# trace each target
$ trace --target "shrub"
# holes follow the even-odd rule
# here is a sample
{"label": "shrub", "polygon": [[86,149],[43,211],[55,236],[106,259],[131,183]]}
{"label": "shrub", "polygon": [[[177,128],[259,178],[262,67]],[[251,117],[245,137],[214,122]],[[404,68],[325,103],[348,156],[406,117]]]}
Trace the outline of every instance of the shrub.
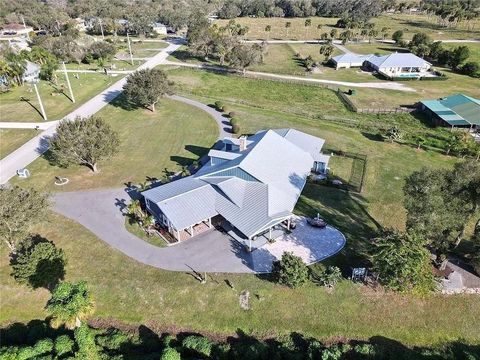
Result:
{"label": "shrub", "polygon": [[214,104],[216,109],[219,111],[223,111],[224,109],[224,103],[221,101],[216,101]]}
{"label": "shrub", "polygon": [[235,118],[237,115],[237,113],[233,111],[230,111],[228,115],[230,118]]}
{"label": "shrub", "polygon": [[38,355],[44,354],[52,352],[54,345],[52,339],[48,338],[40,340],[33,347],[35,353]]}
{"label": "shrub", "polygon": [[480,64],[476,62],[471,61],[464,64],[461,68],[461,72],[466,75],[473,77],[480,77]]}
{"label": "shrub", "polygon": [[318,275],[318,279],[321,284],[327,287],[333,287],[342,279],[342,275],[340,270],[338,267],[334,266],[330,266],[322,272],[322,273]]}
{"label": "shrub", "polygon": [[222,343],[215,346],[212,353],[213,354],[212,358],[219,360],[226,360],[230,359],[230,352],[231,348],[230,344],[226,343]]}
{"label": "shrub", "polygon": [[238,119],[236,118],[231,118],[229,122],[231,126],[238,125]]}
{"label": "shrub", "polygon": [[282,256],[281,260],[274,262],[272,271],[278,283],[294,288],[303,285],[307,281],[308,277],[308,269],[306,265],[300,257],[294,255],[290,252],[284,252]]}
{"label": "shrub", "polygon": [[213,345],[211,341],[208,338],[200,336],[192,335],[185,338],[182,342],[182,347],[189,350],[194,352],[199,355],[205,357],[210,357],[212,351]]}
{"label": "shrub", "polygon": [[72,352],[74,347],[74,341],[67,335],[61,335],[55,339],[54,347],[55,351],[55,353],[59,356]]}
{"label": "shrub", "polygon": [[175,336],[171,334],[167,334],[162,340],[163,345],[166,347],[170,347],[176,341],[176,337]]}
{"label": "shrub", "polygon": [[240,132],[240,128],[238,124],[236,124],[232,126],[232,130],[233,134],[238,134]]}
{"label": "shrub", "polygon": [[375,355],[375,349],[373,345],[371,344],[359,344],[354,347],[354,351],[358,354],[363,355],[367,355],[371,357],[374,357]]}
{"label": "shrub", "polygon": [[161,355],[160,360],[181,360],[181,356],[179,352],[176,349],[168,347],[163,350]]}
{"label": "shrub", "polygon": [[96,337],[96,343],[100,346],[106,349],[111,350],[120,350],[121,346],[129,341],[128,336],[119,330],[115,329],[103,335]]}

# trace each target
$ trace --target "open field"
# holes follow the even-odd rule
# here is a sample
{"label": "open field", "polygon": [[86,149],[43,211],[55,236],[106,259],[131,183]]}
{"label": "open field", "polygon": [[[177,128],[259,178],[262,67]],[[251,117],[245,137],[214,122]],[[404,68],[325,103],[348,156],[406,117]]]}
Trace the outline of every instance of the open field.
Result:
{"label": "open field", "polygon": [[445,48],[450,49],[460,46],[466,46],[468,47],[470,51],[470,55],[467,61],[473,61],[480,62],[480,43],[445,43],[443,44]]}
{"label": "open field", "polygon": [[[70,74],[70,80],[75,97],[76,103],[72,103],[67,96],[68,90],[63,73],[58,73],[58,85],[45,81],[40,81],[38,86],[47,116],[48,120],[56,120],[60,119],[109,86],[119,79],[121,75],[111,76],[106,76],[102,74],[87,74],[79,73],[78,78]],[[25,84],[22,86],[16,87],[6,93],[0,94],[0,111],[2,121],[28,122],[43,121],[35,92],[31,85]],[[65,94],[57,93],[63,87]]]}
{"label": "open field", "polygon": [[10,153],[22,145],[37,134],[37,130],[25,129],[0,129],[0,159],[2,159]]}
{"label": "open field", "polygon": [[121,97],[97,113],[110,123],[113,128],[118,132],[121,142],[118,154],[111,159],[99,163],[99,174],[94,174],[85,166],[72,166],[66,169],[52,166],[45,157],[39,158],[29,166],[32,176],[27,179],[15,179],[13,183],[25,186],[33,186],[44,190],[59,191],[60,189],[53,184],[55,176],[67,177],[71,181],[66,185],[61,187],[61,191],[107,187],[120,187],[129,182],[137,183],[145,181],[147,176],[161,178],[166,167],[169,171],[178,171],[182,166],[191,162],[207,152],[217,138],[218,131],[215,123],[208,114],[196,108],[174,101],[165,99],[160,102],[156,113],[143,109],[126,109]]}
{"label": "open field", "polygon": [[[321,34],[325,32],[330,33],[339,18],[311,17],[312,25],[306,29],[305,25],[305,18],[235,18],[236,22],[243,25],[248,26],[247,39],[255,39],[270,40],[275,39],[308,40],[320,38]],[[395,30],[403,30],[405,39],[411,39],[416,32],[425,32],[433,38],[437,40],[456,39],[471,39],[480,37],[480,20],[476,19],[472,30],[468,30],[466,23],[462,23],[456,28],[446,28],[438,26],[435,19],[422,14],[385,14],[379,17],[371,19],[371,22],[375,24],[377,29],[380,30],[384,27],[389,27],[389,38]],[[230,20],[219,20],[215,21],[220,25],[224,25]],[[267,25],[271,26],[271,32],[264,31]],[[291,27],[287,30],[285,26],[287,22],[291,22]],[[322,26],[321,29],[317,29],[318,24]],[[336,29],[342,32],[342,29]]]}

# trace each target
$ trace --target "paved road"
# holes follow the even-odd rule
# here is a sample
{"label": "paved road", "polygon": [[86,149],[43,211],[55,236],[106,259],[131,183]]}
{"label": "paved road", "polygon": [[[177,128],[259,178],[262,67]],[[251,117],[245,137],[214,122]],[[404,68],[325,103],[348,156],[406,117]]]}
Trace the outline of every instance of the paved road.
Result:
{"label": "paved road", "polygon": [[[253,71],[246,71],[245,73],[254,77],[276,79],[293,80],[297,82],[311,83],[328,84],[348,87],[371,88],[385,89],[409,92],[415,92],[416,90],[401,83],[395,82],[350,82],[331,80],[285,75]],[[169,65],[196,68],[206,70],[211,70],[221,72],[235,72],[234,70],[217,66],[213,66],[202,64],[196,64],[176,62],[166,60],[162,65]]]}
{"label": "paved road", "polygon": [[[15,175],[17,170],[28,165],[36,159],[48,149],[48,138],[52,136],[56,130],[57,122],[51,126],[0,161],[0,184],[4,184]],[[78,116],[84,117],[92,115],[100,110],[119,95],[127,78],[122,78],[108,88],[85,103],[64,118],[70,120],[74,119]],[[143,69],[152,68],[164,62],[171,53],[179,48],[182,44],[182,40],[178,40],[168,44],[170,45],[138,67],[138,69]]]}
{"label": "paved road", "polygon": [[299,221],[296,229],[288,238],[278,239],[275,243],[264,246],[250,253],[246,252],[242,246],[228,236],[218,231],[213,230],[169,247],[161,248],[152,245],[138,238],[126,230],[124,225],[125,219],[123,211],[131,198],[124,189],[105,189],[101,190],[58,193],[54,195],[54,210],[64,216],[78,222],[112,247],[141,263],[166,270],[179,271],[217,272],[240,273],[261,273],[271,271],[273,261],[281,257],[284,251],[291,251],[298,256],[302,257],[306,263],[314,263],[333,255],[342,249],[345,244],[345,237],[336,229],[329,227],[323,230],[315,229],[305,224],[305,221]]}
{"label": "paved road", "polygon": [[54,121],[42,122],[0,122],[0,128],[7,129],[34,129],[45,130],[57,124],[58,120]]}

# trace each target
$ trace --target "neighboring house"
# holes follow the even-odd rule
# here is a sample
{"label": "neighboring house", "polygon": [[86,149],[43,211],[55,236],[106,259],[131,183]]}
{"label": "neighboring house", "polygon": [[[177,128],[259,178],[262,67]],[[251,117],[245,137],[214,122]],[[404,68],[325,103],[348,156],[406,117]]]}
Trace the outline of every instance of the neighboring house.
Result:
{"label": "neighboring house", "polygon": [[29,83],[35,83],[39,81],[40,69],[40,65],[37,64],[29,61],[27,61],[25,70],[22,76],[23,81]]}
{"label": "neighboring house", "polygon": [[87,22],[85,19],[81,18],[76,18],[72,20],[75,25],[75,27],[78,31],[82,32],[86,32],[88,29]]}
{"label": "neighboring house", "polygon": [[167,33],[167,26],[164,24],[157,22],[152,24],[152,28],[153,32],[154,32],[160,35],[166,35]]}
{"label": "neighboring house", "polygon": [[456,94],[436,100],[425,100],[420,102],[418,106],[419,110],[423,112],[435,125],[464,128],[476,129],[480,129],[480,100],[468,96],[463,94]]}
{"label": "neighboring house", "polygon": [[272,229],[284,222],[289,226],[292,213],[308,177],[312,171],[327,172],[329,156],[321,154],[324,140],[293,129],[277,129],[261,131],[249,137],[233,138],[225,138],[217,148],[209,152],[209,160],[196,174],[142,192],[148,211],[179,241],[196,235],[212,227],[212,223],[219,224],[235,239],[252,248],[252,242],[261,236],[271,238]]}
{"label": "neighboring house", "polygon": [[2,36],[26,36],[31,32],[33,32],[33,28],[29,26],[25,26],[22,24],[15,23],[11,23],[9,24],[3,25],[1,32]]}
{"label": "neighboring house", "polygon": [[392,53],[388,55],[374,55],[365,60],[364,65],[365,67],[375,71],[390,79],[399,78],[417,78],[429,76],[428,72],[431,67],[431,64],[423,59],[411,53]]}
{"label": "neighboring house", "polygon": [[350,53],[346,53],[331,58],[330,61],[335,67],[336,69],[345,68],[357,67],[361,67],[365,61],[375,55],[359,55]]}

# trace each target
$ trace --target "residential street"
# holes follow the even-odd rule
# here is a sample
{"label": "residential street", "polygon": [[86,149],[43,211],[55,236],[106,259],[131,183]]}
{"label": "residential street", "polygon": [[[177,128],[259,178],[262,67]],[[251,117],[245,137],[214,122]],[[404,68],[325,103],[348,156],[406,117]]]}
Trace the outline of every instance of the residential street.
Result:
{"label": "residential street", "polygon": [[[16,171],[27,166],[36,159],[48,149],[48,138],[54,134],[56,130],[57,123],[53,123],[51,127],[48,128],[0,161],[0,184],[4,184],[11,178],[16,175]],[[85,117],[93,115],[100,110],[120,94],[123,86],[126,82],[126,78],[122,78],[99,94],[94,97],[66,116],[64,119],[74,119],[78,116]],[[182,45],[182,40],[170,42],[168,46],[137,68],[142,69],[153,68],[165,61],[168,56]]]}

